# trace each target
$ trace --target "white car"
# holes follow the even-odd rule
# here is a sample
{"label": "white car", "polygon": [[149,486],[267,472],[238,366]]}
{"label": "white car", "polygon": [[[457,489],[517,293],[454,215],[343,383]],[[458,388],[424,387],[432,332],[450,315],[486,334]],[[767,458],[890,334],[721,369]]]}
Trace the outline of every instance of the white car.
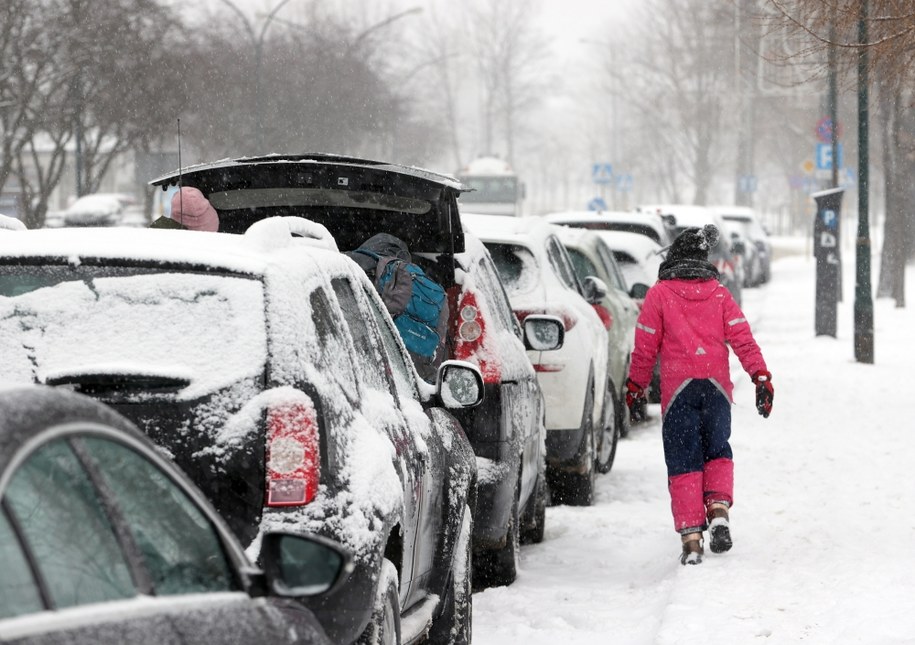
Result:
{"label": "white car", "polygon": [[546,410],[548,480],[554,502],[584,505],[591,504],[596,473],[596,448],[605,427],[613,422],[606,417],[612,413],[612,405],[608,405],[608,337],[604,326],[592,304],[599,304],[608,287],[598,279],[579,280],[554,227],[539,218],[470,215],[462,213],[462,224],[485,244],[499,273],[515,313],[522,321],[530,314],[555,315],[564,322],[565,338],[562,348],[549,351],[528,351],[545,398]]}
{"label": "white car", "polygon": [[614,413],[610,417],[615,418],[614,428],[606,427],[598,448],[598,468],[600,472],[609,472],[613,464],[618,438],[627,436],[630,423],[630,415],[625,403],[626,385],[630,359],[634,344],[635,327],[640,308],[628,288],[611,249],[597,232],[579,228],[559,227],[558,234],[569,255],[579,279],[583,280],[588,276],[595,276],[609,286],[607,292],[600,304],[595,306],[606,327],[609,341],[609,374],[607,383],[611,396],[608,402],[614,406]]}
{"label": "white car", "polygon": [[147,223],[143,217],[140,205],[136,198],[131,195],[123,193],[93,193],[79,197],[66,210],[48,213],[45,224],[45,228],[70,227],[131,226],[143,227]]}
{"label": "white car", "polygon": [[756,286],[768,282],[771,275],[770,267],[772,251],[768,233],[759,220],[753,209],[748,207],[732,206],[715,206],[714,210],[719,213],[725,222],[738,228],[742,235],[755,249],[757,253],[759,273],[747,276],[748,286]]}
{"label": "white car", "polygon": [[569,211],[571,212],[554,213],[546,216],[547,220],[552,223],[564,226],[588,229],[598,231],[619,231],[631,233],[637,233],[648,237],[662,246],[667,246],[674,240],[669,226],[661,216],[652,212],[596,211]]}

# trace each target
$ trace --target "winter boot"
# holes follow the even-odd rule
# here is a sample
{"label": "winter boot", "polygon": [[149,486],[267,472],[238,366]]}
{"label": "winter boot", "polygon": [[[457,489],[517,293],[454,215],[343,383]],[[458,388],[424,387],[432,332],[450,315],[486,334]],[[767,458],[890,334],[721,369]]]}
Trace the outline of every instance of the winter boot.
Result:
{"label": "winter boot", "polygon": [[703,539],[701,531],[695,531],[681,534],[682,548],[682,552],[680,560],[681,564],[685,565],[689,564],[693,565],[700,564],[704,553],[703,548]]}
{"label": "winter boot", "polygon": [[728,505],[720,502],[716,502],[709,505],[707,515],[709,522],[710,544],[710,550],[714,553],[724,553],[731,549],[732,545],[732,541],[729,528],[729,522]]}

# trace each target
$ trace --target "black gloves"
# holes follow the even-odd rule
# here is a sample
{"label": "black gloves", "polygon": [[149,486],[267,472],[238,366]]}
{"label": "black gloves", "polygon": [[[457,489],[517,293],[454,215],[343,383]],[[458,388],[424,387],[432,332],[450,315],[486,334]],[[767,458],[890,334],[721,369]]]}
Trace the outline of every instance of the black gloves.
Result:
{"label": "black gloves", "polygon": [[759,414],[767,419],[771,412],[774,398],[774,389],[772,383],[772,377],[770,372],[764,370],[760,370],[753,374],[752,380],[756,387],[756,407]]}
{"label": "black gloves", "polygon": [[647,416],[646,411],[647,401],[647,397],[643,388],[636,383],[631,378],[626,381],[626,404],[630,411],[630,417],[633,422],[639,422],[644,420]]}

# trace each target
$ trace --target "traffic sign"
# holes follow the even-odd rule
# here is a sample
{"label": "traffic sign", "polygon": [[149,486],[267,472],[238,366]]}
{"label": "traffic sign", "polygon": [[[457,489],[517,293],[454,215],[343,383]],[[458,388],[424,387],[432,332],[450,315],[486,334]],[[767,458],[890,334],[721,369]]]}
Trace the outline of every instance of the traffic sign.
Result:
{"label": "traffic sign", "polygon": [[616,189],[623,193],[628,192],[632,189],[634,180],[632,174],[617,175]]}
{"label": "traffic sign", "polygon": [[612,164],[604,162],[592,164],[592,179],[594,183],[603,185],[604,184],[609,184],[613,182]]}
{"label": "traffic sign", "polygon": [[[817,170],[831,170],[833,161],[832,156],[832,144],[818,143],[815,152],[816,166]],[[838,143],[837,148],[838,159],[836,160],[840,169],[843,165],[843,145]]]}
{"label": "traffic sign", "polygon": [[752,193],[756,192],[757,186],[757,179],[755,175],[740,175],[738,182],[738,188],[740,193]]}
{"label": "traffic sign", "polygon": [[[831,143],[832,140],[833,124],[832,120],[828,117],[823,117],[817,122],[815,132],[817,140],[822,143]],[[836,129],[836,137],[838,138],[841,134],[841,129],[840,125]]]}
{"label": "traffic sign", "polygon": [[606,202],[602,197],[598,196],[590,200],[587,205],[588,210],[593,211],[604,211],[608,210]]}

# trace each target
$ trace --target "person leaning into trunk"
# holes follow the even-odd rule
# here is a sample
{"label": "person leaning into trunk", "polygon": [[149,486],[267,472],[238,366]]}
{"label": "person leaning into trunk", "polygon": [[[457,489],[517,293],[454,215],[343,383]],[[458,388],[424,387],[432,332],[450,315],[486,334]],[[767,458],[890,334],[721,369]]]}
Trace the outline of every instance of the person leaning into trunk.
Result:
{"label": "person leaning into trunk", "polygon": [[770,416],[773,400],[772,378],[744,314],[727,289],[718,280],[718,271],[708,260],[708,253],[718,242],[719,232],[713,225],[686,229],[676,238],[659,270],[658,281],[648,290],[637,324],[627,388],[627,404],[634,414],[641,410],[656,358],[660,353],[661,381],[662,436],[674,524],[681,537],[681,564],[699,564],[704,553],[703,531],[709,530],[712,553],[728,552],[732,545],[728,512],[733,503],[733,457],[730,445],[732,389],[729,371],[729,344],[756,387],[756,408],[763,417]]}
{"label": "person leaning into trunk", "polygon": [[219,225],[219,217],[214,207],[198,188],[185,186],[180,188],[171,198],[171,216],[161,216],[150,224],[150,228],[166,228],[213,232],[217,232]]}

